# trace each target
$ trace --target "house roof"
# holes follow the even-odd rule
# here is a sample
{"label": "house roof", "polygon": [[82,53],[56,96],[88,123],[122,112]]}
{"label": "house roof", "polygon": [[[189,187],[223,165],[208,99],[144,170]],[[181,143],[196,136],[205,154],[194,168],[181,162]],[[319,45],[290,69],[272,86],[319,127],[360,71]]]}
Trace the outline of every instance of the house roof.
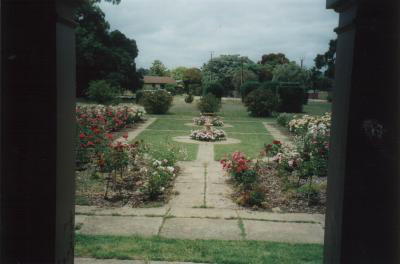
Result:
{"label": "house roof", "polygon": [[176,82],[173,78],[166,76],[167,77],[157,76],[144,76],[144,83],[147,84],[176,84]]}

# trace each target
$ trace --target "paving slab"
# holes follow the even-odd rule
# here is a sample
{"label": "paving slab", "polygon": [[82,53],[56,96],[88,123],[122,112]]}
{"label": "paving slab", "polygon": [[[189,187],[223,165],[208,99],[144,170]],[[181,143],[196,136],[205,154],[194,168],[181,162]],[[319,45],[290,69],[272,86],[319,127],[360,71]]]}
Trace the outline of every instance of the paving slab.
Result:
{"label": "paving slab", "polygon": [[291,141],[289,137],[288,137],[282,133],[276,128],[270,124],[266,122],[263,122],[264,125],[267,131],[272,135],[274,139],[281,141],[288,145],[292,147],[294,146],[293,142]]}
{"label": "paving slab", "polygon": [[76,215],[75,218],[75,226],[80,226],[80,229],[81,227],[85,222],[88,216],[86,215]]}
{"label": "paving slab", "polygon": [[122,137],[119,138],[114,141],[115,142],[120,142],[131,141],[133,140],[142,132],[154,122],[155,122],[157,118],[150,118],[145,121],[146,122],[138,123],[137,125],[133,130],[128,132],[128,138],[126,139]]}
{"label": "paving slab", "polygon": [[207,195],[210,194],[221,195],[225,197],[229,197],[229,196],[232,192],[232,190],[228,185],[224,184],[213,183],[209,183],[208,182],[206,191]]}
{"label": "paving slab", "polygon": [[206,203],[207,207],[219,208],[228,209],[236,209],[240,207],[232,201],[229,197],[226,197],[222,195],[214,194],[207,194],[206,197]]}
{"label": "paving slab", "polygon": [[168,218],[165,222],[160,234],[161,236],[169,238],[186,239],[207,239],[230,240],[241,240],[241,232],[237,220],[210,219],[202,218],[204,219],[196,218]]}
{"label": "paving slab", "polygon": [[226,182],[228,179],[227,177],[218,173],[207,173],[207,183],[214,184],[226,184]]}
{"label": "paving slab", "polygon": [[238,218],[237,214],[235,210],[227,209],[202,208],[172,208],[168,214],[168,215],[177,217],[182,218],[188,218],[192,217],[203,218],[219,218],[223,219],[230,218]]}
{"label": "paving slab", "polygon": [[75,214],[94,214],[97,210],[101,209],[101,207],[93,206],[86,206],[76,205],[75,208]]}
{"label": "paving slab", "polygon": [[243,209],[239,210],[236,210],[240,218],[245,219],[267,220],[272,221],[276,221],[299,222],[313,222],[320,223],[321,221],[321,216],[318,214],[295,213],[280,213],[264,212],[254,211]]}
{"label": "paving slab", "polygon": [[[183,173],[178,176],[175,181],[177,183],[186,183],[195,182],[204,184],[205,177],[204,176],[204,172],[202,171],[200,173],[192,174]],[[203,170],[204,169],[200,169],[198,170]]]}
{"label": "paving slab", "polygon": [[263,221],[243,220],[247,240],[254,240],[273,241],[277,242],[298,243],[308,243],[323,244],[324,238],[324,232],[320,224],[298,223],[269,222]]}
{"label": "paving slab", "polygon": [[188,208],[199,207],[204,205],[204,194],[202,193],[192,193],[194,194],[187,195],[183,194],[179,194],[175,196],[170,200],[169,204],[173,209],[174,207],[181,208]]}
{"label": "paving slab", "polygon": [[174,190],[178,192],[179,192],[180,195],[189,194],[187,195],[198,194],[203,194],[204,192],[204,183],[202,182],[176,182],[174,186]]}
{"label": "paving slab", "polygon": [[158,234],[158,231],[162,223],[163,219],[162,217],[135,217],[113,216],[88,216],[85,221],[84,225],[82,227],[78,232],[83,234],[100,235],[116,235],[127,236],[134,235],[153,236]]}
{"label": "paving slab", "polygon": [[133,208],[129,207],[115,208],[105,208],[97,210],[94,214],[97,215],[104,215],[125,216],[164,216],[166,213],[168,209],[166,206],[162,206],[164,207],[146,208]]}
{"label": "paving slab", "polygon": [[199,148],[196,161],[200,163],[210,163],[214,158],[214,149],[212,144],[208,143],[201,143],[203,144],[199,144]]}

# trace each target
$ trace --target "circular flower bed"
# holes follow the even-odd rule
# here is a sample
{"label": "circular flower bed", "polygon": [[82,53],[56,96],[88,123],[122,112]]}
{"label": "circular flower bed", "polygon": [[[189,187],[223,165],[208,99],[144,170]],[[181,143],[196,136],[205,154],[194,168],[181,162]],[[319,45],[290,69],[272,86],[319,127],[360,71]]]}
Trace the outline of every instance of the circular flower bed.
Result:
{"label": "circular flower bed", "polygon": [[214,117],[202,116],[198,118],[194,118],[193,121],[195,124],[201,126],[201,125],[205,125],[207,119],[209,119],[211,124],[214,126],[223,126],[224,124],[222,120],[218,117]]}
{"label": "circular flower bed", "polygon": [[201,130],[196,130],[192,131],[190,137],[195,140],[204,141],[216,141],[225,140],[226,138],[226,134],[223,130],[217,129],[209,129],[211,130],[203,129],[199,129]]}

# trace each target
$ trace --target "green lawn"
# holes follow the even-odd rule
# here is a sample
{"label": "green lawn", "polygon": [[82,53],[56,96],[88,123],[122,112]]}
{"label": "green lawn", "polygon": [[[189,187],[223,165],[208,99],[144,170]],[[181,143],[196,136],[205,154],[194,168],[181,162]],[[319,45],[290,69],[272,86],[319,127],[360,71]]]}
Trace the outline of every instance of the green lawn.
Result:
{"label": "green lawn", "polygon": [[317,102],[313,101],[315,102],[310,102],[306,105],[304,105],[303,110],[306,114],[315,115],[322,115],[326,113],[327,112],[331,112],[331,106],[332,104],[328,102]]}
{"label": "green lawn", "polygon": [[[262,122],[267,121],[273,121],[275,118],[260,118],[250,117],[241,101],[236,99],[228,99],[224,98],[222,102],[222,107],[218,115],[222,117],[225,123],[232,125],[234,127],[222,127],[228,133],[228,137],[235,138],[241,140],[241,144],[221,145],[214,146],[215,155],[215,159],[219,160],[235,151],[240,151],[252,158],[256,158],[259,154],[265,144],[269,144],[273,139],[263,126]],[[191,130],[197,128],[184,125],[187,123],[191,123],[193,118],[199,116],[199,112],[196,107],[196,100],[191,104],[184,103],[184,96],[175,96],[173,104],[168,114],[164,115],[151,115],[159,119],[145,131],[139,135],[139,139],[143,139],[157,148],[161,144],[167,142],[187,149],[188,155],[188,160],[195,160],[198,146],[194,144],[175,143],[172,139],[175,136],[182,136],[189,135]],[[320,115],[330,111],[331,105],[330,103],[310,101],[304,108],[305,113],[313,115]],[[165,131],[167,130],[176,130],[174,131]]]}
{"label": "green lawn", "polygon": [[[215,155],[215,159],[219,160],[225,156],[230,154],[235,151],[241,151],[250,157],[254,158],[258,156],[265,143],[270,143],[273,139],[269,134],[262,123],[269,119],[263,118],[259,118],[249,117],[241,101],[236,99],[223,99],[221,111],[217,114],[222,117],[225,123],[232,125],[234,127],[223,127],[222,129],[227,132],[229,137],[241,140],[241,144],[218,145],[214,146]],[[196,107],[196,102],[189,104],[185,103],[182,96],[175,96],[173,105],[167,115],[151,115],[158,118],[148,129],[139,135],[139,139],[143,139],[147,142],[155,146],[161,142],[172,142],[172,137],[179,136],[189,135],[191,130],[201,128],[184,125],[192,122],[193,118],[199,116],[199,112]],[[197,149],[197,145],[184,144],[179,145],[188,148],[189,160],[195,159]],[[165,130],[176,130],[170,132]]]}
{"label": "green lawn", "polygon": [[171,138],[178,136],[185,136],[190,132],[170,131],[145,130],[134,140],[144,140],[145,143],[149,144],[152,150],[160,151],[164,148],[173,145],[178,147],[186,152],[185,156],[180,155],[180,160],[190,161],[196,159],[197,154],[198,150],[198,144],[194,144],[178,143]]}
{"label": "green lawn", "polygon": [[104,259],[133,259],[167,261],[180,261],[191,262],[240,264],[261,263],[277,264],[294,263],[322,263],[322,258],[323,246],[314,244],[292,244],[256,241],[228,241],[206,240],[186,240],[168,239],[157,237],[148,238],[138,237],[106,236],[96,236],[77,234],[75,238],[75,255],[78,257],[90,257]]}

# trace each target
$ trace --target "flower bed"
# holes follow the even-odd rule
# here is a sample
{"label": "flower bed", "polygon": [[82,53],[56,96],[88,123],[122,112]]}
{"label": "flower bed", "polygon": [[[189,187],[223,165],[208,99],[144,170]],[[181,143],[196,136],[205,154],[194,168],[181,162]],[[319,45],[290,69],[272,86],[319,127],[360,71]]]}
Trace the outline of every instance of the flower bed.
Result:
{"label": "flower bed", "polygon": [[85,200],[86,204],[91,205],[97,205],[120,206],[128,204],[132,206],[137,206],[150,201],[165,201],[169,192],[172,190],[173,181],[179,171],[176,161],[177,149],[172,146],[166,146],[165,150],[162,155],[152,153],[148,146],[142,142],[137,142],[133,144],[119,142],[110,144],[109,148],[93,157],[86,170],[77,173],[77,195],[80,201]]}
{"label": "flower bed", "polygon": [[[231,182],[235,190],[232,196],[235,202],[242,206],[251,207],[254,209],[261,209],[278,210],[286,212],[324,213],[325,207],[325,190],[326,186],[324,182],[320,182],[315,179],[312,185],[315,190],[312,194],[309,190],[309,184],[302,182],[295,188],[292,179],[281,174],[277,162],[270,162],[265,158],[261,158],[254,160],[249,160],[244,153],[234,152],[231,157],[221,160],[222,167],[229,174]],[[284,144],[280,143],[280,148],[285,148]],[[274,155],[278,158],[281,155]],[[297,165],[291,164],[295,167]]]}
{"label": "flower bed", "polygon": [[226,134],[223,130],[217,129],[211,129],[209,130],[205,129],[201,129],[199,130],[193,130],[191,133],[190,137],[195,140],[202,141],[207,141],[212,142],[216,141],[225,140],[226,138]]}
{"label": "flower bed", "polygon": [[287,146],[280,148],[280,146],[274,145],[267,145],[265,151],[270,156],[274,156],[273,160],[277,161],[281,169],[290,173],[296,171],[302,179],[306,179],[314,176],[323,177],[327,175],[329,144],[331,117],[329,113],[322,116],[311,116],[305,115],[301,117],[294,116],[292,120],[288,122],[287,128],[291,132],[295,134],[295,147],[291,148]]}
{"label": "flower bed", "polygon": [[[180,169],[175,165],[177,160],[176,156],[178,152],[173,146],[166,146],[163,153],[154,153],[144,142],[137,142],[133,144],[126,142],[114,142],[114,133],[143,120],[145,112],[141,109],[125,105],[109,106],[97,105],[93,106],[76,106],[77,133],[77,163],[78,167],[77,178],[77,204],[122,206],[128,203],[134,206],[151,201],[166,201],[166,193],[171,189],[173,180]],[[127,133],[122,136],[127,139]]]}
{"label": "flower bed", "polygon": [[204,125],[205,124],[207,119],[209,119],[211,124],[214,126],[221,126],[221,128],[224,124],[220,117],[200,116],[202,117],[194,118],[193,120],[194,124],[200,126]]}
{"label": "flower bed", "polygon": [[137,122],[144,120],[144,111],[138,108],[130,107],[125,105],[111,106],[95,105],[79,106],[79,104],[76,108],[77,136],[76,147],[76,159],[78,167],[89,162],[91,158],[98,153],[104,152],[113,140],[113,136],[110,132],[115,132],[124,128],[130,127]]}

